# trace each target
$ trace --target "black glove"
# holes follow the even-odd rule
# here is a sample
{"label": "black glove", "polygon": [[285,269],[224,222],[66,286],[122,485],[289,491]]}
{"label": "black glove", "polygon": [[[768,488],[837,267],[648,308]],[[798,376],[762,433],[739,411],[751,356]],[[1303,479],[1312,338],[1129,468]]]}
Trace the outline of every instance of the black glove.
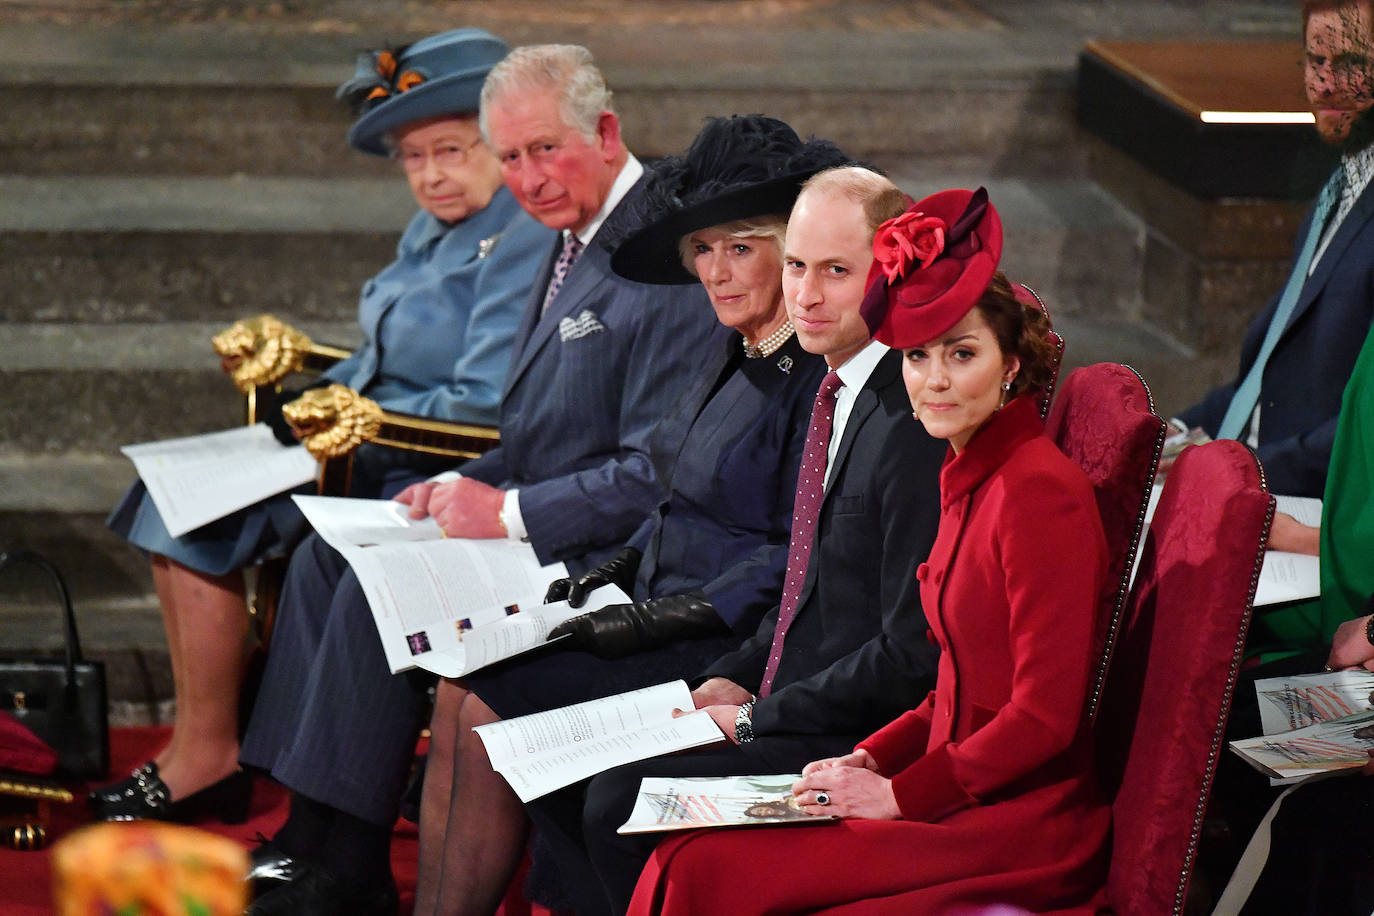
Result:
{"label": "black glove", "polygon": [[577,608],[585,604],[588,595],[597,587],[608,584],[614,584],[627,594],[632,592],[636,575],[643,555],[638,549],[628,546],[621,549],[615,558],[573,580],[569,578],[560,578],[551,583],[544,598],[545,604],[567,599],[571,607]]}
{"label": "black glove", "polygon": [[728,633],[729,628],[706,599],[696,593],[658,598],[631,604],[613,605],[572,618],[556,626],[549,634],[549,639],[567,635],[571,637],[565,647],[588,651],[604,659],[613,659],[660,647],[683,638],[695,638]]}

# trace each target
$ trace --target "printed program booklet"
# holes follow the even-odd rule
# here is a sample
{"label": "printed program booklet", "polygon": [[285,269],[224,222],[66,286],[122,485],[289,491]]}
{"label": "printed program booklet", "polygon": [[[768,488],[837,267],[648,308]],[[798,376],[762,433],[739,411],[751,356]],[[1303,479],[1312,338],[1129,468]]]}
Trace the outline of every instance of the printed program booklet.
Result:
{"label": "printed program booklet", "polygon": [[[494,769],[506,779],[523,803],[609,769],[635,761],[722,741],[724,735],[705,710],[695,710],[686,682],[679,680],[565,707],[476,727]],[[674,710],[691,711],[674,718]]]}
{"label": "printed program booklet", "polygon": [[562,563],[541,566],[530,544],[501,539],[445,538],[434,519],[411,520],[406,505],[390,500],[295,496],[295,501],[320,536],[347,559],[367,597],[392,673],[418,666],[445,677],[456,677],[547,644],[548,633],[560,622],[611,604],[631,601],[613,584],[594,589],[584,607],[573,609],[565,600],[546,605],[542,600],[550,582],[567,574]]}
{"label": "printed program booklet", "polygon": [[1369,751],[1374,747],[1374,673],[1356,670],[1257,680],[1255,687],[1260,707],[1264,736],[1230,742],[1231,749],[1252,766],[1279,782],[1293,781],[1319,773],[1364,766],[1370,761]]}
{"label": "printed program booklet", "polygon": [[175,538],[276,494],[312,481],[319,466],[303,446],[283,446],[264,423],[186,437],[124,446],[120,449],[133,463],[169,533]]}
{"label": "printed program booklet", "polygon": [[839,819],[834,815],[812,815],[801,810],[795,803],[791,789],[799,774],[782,774],[759,776],[685,777],[643,777],[633,810],[626,823],[617,830],[621,834],[630,834],[734,826],[755,826],[825,822]]}

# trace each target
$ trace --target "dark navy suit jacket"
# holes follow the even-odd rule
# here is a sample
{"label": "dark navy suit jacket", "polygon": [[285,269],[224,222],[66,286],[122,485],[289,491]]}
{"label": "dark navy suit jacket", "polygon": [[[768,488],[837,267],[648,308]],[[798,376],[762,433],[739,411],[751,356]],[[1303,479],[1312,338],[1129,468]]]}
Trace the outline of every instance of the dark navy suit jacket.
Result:
{"label": "dark navy suit jacket", "polygon": [[[856,400],[834,459],[796,616],[789,628],[771,694],[755,704],[752,721],[756,735],[797,734],[863,737],[923,700],[933,684],[937,653],[929,639],[920,601],[916,571],[929,554],[939,520],[939,471],[948,445],[930,437],[914,418],[900,372],[901,353],[885,354]],[[775,606],[741,648],[715,662],[704,675],[725,677],[753,692],[758,692],[779,614]]]}
{"label": "dark navy suit jacket", "polygon": [[[697,379],[708,342],[722,331],[701,285],[650,286],[625,280],[611,272],[608,252],[594,239],[577,259],[546,314],[540,317],[544,293],[559,245],[550,250],[516,336],[515,353],[501,405],[501,446],[463,466],[462,474],[504,489],[519,488],[520,511],[532,545],[541,562],[565,561],[574,575],[613,556],[663,499],[664,490],[649,456],[649,438],[655,427],[682,396],[682,388]],[[642,178],[615,210],[610,218],[632,205],[642,186]]]}
{"label": "dark navy suit jacket", "polygon": [[[1322,497],[1343,393],[1374,316],[1374,186],[1372,182],[1358,199],[1304,285],[1298,303],[1264,370],[1261,387],[1258,451],[1271,491],[1284,494]],[[1277,295],[1249,326],[1241,348],[1240,371],[1235,379],[1209,393],[1200,403],[1180,414],[1181,420],[1215,435],[1238,384],[1254,363],[1278,303]],[[1305,240],[1312,215],[1310,210],[1297,236]]]}
{"label": "dark navy suit jacket", "polygon": [[721,343],[719,354],[674,420],[690,427],[683,437],[668,424],[664,427],[675,444],[663,453],[664,479],[671,481],[669,498],[629,543],[644,551],[634,597],[638,599],[701,591],[725,622],[742,635],[752,634],[764,613],[778,602],[786,567],[796,482],[815,393],[826,370],[823,358],[803,351],[795,336],[769,357],[744,359],[739,334],[731,332]]}

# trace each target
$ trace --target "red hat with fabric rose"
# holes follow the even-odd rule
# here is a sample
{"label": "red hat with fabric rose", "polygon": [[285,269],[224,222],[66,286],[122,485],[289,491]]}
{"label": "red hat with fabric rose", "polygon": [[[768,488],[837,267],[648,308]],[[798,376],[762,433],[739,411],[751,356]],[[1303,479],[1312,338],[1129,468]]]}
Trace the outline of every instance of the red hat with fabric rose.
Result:
{"label": "red hat with fabric rose", "polygon": [[910,206],[903,214],[880,225],[873,240],[874,260],[869,272],[861,313],[875,338],[888,346],[903,349],[927,343],[957,324],[985,292],[999,263],[1003,241],[1001,220],[982,186],[975,191],[957,189],[938,192]]}

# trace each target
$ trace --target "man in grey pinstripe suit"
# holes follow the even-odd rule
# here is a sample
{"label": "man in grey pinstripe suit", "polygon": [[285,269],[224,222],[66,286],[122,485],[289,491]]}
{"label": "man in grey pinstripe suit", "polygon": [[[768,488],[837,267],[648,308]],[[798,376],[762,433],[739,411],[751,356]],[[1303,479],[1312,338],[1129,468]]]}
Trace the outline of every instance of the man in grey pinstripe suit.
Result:
{"label": "man in grey pinstripe suit", "polygon": [[[610,557],[660,501],[663,492],[647,450],[648,435],[696,372],[695,361],[721,329],[699,285],[651,288],[616,277],[596,236],[606,219],[638,193],[643,168],[624,147],[605,84],[586,50],[572,45],[519,48],[489,74],[482,97],[483,132],[498,155],[506,184],[529,213],[561,234],[528,303],[502,401],[501,446],[463,468],[402,492],[414,515],[432,514],[450,536],[526,538],[544,563],[560,560],[576,575]],[[255,900],[251,913],[391,913],[397,904],[388,858],[389,838],[424,709],[424,678],[389,673],[363,593],[341,557],[313,536],[293,556],[268,667],[242,749],[243,763],[265,769],[292,790],[291,814],[281,832],[254,853]]]}

